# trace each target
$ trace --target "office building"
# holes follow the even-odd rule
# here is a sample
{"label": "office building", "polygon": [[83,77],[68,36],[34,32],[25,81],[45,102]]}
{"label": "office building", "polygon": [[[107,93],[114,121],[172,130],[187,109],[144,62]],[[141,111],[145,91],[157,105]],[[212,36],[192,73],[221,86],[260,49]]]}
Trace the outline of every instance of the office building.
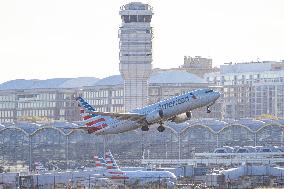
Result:
{"label": "office building", "polygon": [[224,107],[225,117],[237,119],[247,117],[251,117],[255,118],[262,115],[274,116],[280,118],[284,118],[284,61],[279,62],[273,61],[266,61],[262,62],[254,62],[233,64],[231,63],[220,66],[220,72],[206,74],[206,78],[209,83],[223,87],[224,92]]}
{"label": "office building", "polygon": [[24,90],[10,90],[0,91],[0,123],[10,122],[14,122],[26,120],[38,120],[45,119],[45,121],[58,120],[64,120],[75,121],[80,119],[78,107],[76,102],[74,102],[74,98],[78,95],[77,91],[73,89],[28,89]]}
{"label": "office building", "polygon": [[180,68],[185,70],[189,72],[197,75],[201,77],[203,77],[205,73],[208,73],[215,72],[219,71],[218,68],[212,66],[212,59],[210,58],[204,58],[200,56],[190,57],[192,56],[184,56],[184,64],[180,66]]}

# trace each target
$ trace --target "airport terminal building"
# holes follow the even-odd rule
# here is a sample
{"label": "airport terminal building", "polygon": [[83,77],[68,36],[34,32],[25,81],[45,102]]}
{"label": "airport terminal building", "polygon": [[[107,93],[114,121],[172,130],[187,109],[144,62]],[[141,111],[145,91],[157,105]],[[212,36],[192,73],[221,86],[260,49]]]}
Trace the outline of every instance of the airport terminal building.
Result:
{"label": "airport terminal building", "polygon": [[80,130],[67,129],[73,127],[74,123],[57,121],[52,123],[39,124],[24,122],[20,122],[13,124],[4,124],[0,125],[0,161],[1,165],[21,165],[21,168],[28,167],[33,168],[36,162],[41,162],[51,169],[56,166],[61,169],[74,168],[82,166],[94,166],[93,156],[96,155],[102,156],[105,150],[111,150],[115,157],[121,165],[136,166],[140,165],[141,159],[145,161],[148,159],[162,159],[167,160],[194,159],[195,153],[208,152],[213,152],[216,148],[224,146],[283,146],[283,136],[284,120],[256,120],[250,119],[230,120],[203,119],[201,120],[193,120],[178,124],[171,123],[166,125],[166,130],[161,133],[156,130],[156,126],[151,127],[148,132],[142,132],[140,129],[116,135],[109,135],[105,137],[86,133]]}

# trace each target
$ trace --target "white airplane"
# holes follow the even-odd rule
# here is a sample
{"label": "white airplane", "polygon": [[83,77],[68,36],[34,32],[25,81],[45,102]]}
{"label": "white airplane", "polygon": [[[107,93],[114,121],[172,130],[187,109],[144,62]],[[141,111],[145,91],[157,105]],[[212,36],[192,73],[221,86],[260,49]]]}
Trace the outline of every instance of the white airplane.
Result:
{"label": "white airplane", "polygon": [[195,109],[200,107],[207,106],[207,113],[211,113],[209,107],[214,104],[216,100],[220,97],[220,93],[211,89],[198,89],[186,93],[181,95],[175,96],[171,98],[164,100],[158,102],[144,107],[135,109],[127,113],[101,112],[97,111],[90,105],[81,97],[77,97],[78,104],[81,108],[81,114],[83,118],[85,126],[80,128],[88,131],[88,133],[93,133],[98,135],[115,134],[125,132],[139,128],[143,131],[148,131],[150,125],[157,124],[157,123],[161,125],[156,129],[160,132],[164,132],[165,128],[162,124],[167,121],[172,121],[178,123],[183,122],[190,119],[192,115],[191,111]]}
{"label": "white airplane", "polygon": [[175,184],[177,178],[174,174],[168,171],[145,171],[141,170],[135,171],[122,171],[117,164],[110,151],[108,151],[105,155],[105,161],[103,158],[99,158],[95,155],[96,168],[106,170],[102,174],[102,175],[118,184],[126,184],[138,186],[140,185],[141,186],[149,184],[155,184],[155,183],[163,185],[172,188]]}

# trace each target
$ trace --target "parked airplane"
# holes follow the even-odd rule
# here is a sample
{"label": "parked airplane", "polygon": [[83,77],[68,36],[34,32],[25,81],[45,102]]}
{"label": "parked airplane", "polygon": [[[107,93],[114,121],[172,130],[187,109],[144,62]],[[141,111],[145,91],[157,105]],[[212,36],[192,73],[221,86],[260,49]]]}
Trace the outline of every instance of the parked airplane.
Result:
{"label": "parked airplane", "polygon": [[165,185],[168,187],[172,187],[175,185],[176,177],[174,174],[168,171],[144,171],[140,170],[136,171],[122,171],[117,164],[110,151],[107,151],[105,155],[105,163],[103,158],[99,159],[101,158],[96,157],[96,167],[100,169],[103,165],[105,167],[105,171],[102,175],[108,178],[109,178],[116,183],[120,184],[139,185],[143,185],[156,183],[158,184]]}
{"label": "parked airplane", "polygon": [[150,125],[159,123],[161,125],[157,128],[159,132],[163,132],[166,128],[162,124],[167,121],[170,121],[178,123],[183,122],[190,119],[192,115],[191,110],[202,107],[207,105],[207,113],[211,113],[209,107],[214,104],[216,100],[220,97],[220,93],[211,89],[198,89],[193,91],[164,100],[158,102],[144,107],[135,109],[127,113],[100,112],[96,110],[90,105],[81,97],[76,98],[81,109],[81,114],[83,118],[85,123],[85,127],[80,127],[88,131],[88,133],[94,133],[98,135],[115,134],[125,132],[136,129],[141,127],[142,131],[148,131]]}

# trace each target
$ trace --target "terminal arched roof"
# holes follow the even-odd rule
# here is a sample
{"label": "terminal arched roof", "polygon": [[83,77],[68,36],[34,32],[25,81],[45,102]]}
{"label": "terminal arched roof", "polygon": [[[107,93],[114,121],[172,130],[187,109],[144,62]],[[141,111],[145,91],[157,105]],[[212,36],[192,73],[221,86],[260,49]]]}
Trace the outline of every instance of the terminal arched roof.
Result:
{"label": "terminal arched roof", "polygon": [[230,123],[235,125],[237,125],[235,124],[243,125],[247,127],[251,130],[255,132],[256,131],[262,127],[267,123],[264,122],[259,120],[255,120],[250,118],[246,118],[238,120],[233,123]]}
{"label": "terminal arched roof", "polygon": [[200,119],[202,120],[198,120],[198,122],[195,122],[194,125],[203,125],[207,126],[215,132],[219,132],[221,130],[228,125],[227,124],[226,122],[214,119]]}
{"label": "terminal arched roof", "polygon": [[19,128],[23,130],[29,134],[33,133],[35,131],[40,128],[41,125],[37,124],[38,123],[23,122],[17,122],[19,123],[15,123],[14,127],[15,127]]}
{"label": "terminal arched roof", "polygon": [[161,84],[166,83],[206,83],[206,81],[202,78],[196,75],[185,71],[174,70],[171,70],[167,71],[163,71],[155,73],[152,74],[148,82],[152,84],[157,83]]}
{"label": "terminal arched roof", "polygon": [[261,128],[275,124],[280,126],[284,128],[284,121],[282,120],[276,120],[278,121],[272,120],[268,120],[262,121],[264,120],[259,120],[249,119],[249,118],[237,120],[229,119],[222,121],[214,119],[210,119],[206,118],[207,119],[201,119],[199,120],[195,119],[189,120],[183,123],[175,124],[176,123],[171,123],[168,125],[179,133],[183,132],[190,128],[190,127],[201,126],[211,130],[211,132],[217,133],[222,132],[222,130],[226,128],[230,128],[231,126],[238,125],[246,128],[252,132],[258,132]]}
{"label": "terminal arched roof", "polygon": [[185,123],[179,123],[179,124],[172,122],[168,122],[166,125],[171,128],[178,133],[180,133],[189,126],[188,123],[184,122]]}
{"label": "terminal arched roof", "polygon": [[[284,128],[284,120],[265,120],[261,121],[247,118],[248,119],[233,120],[229,120],[223,121],[212,119],[194,119],[181,123],[168,122],[164,124],[175,132],[178,133],[182,133],[186,131],[192,127],[200,126],[208,129],[214,133],[219,133],[226,128],[230,128],[232,126],[241,126],[247,128],[250,132],[254,132],[256,133],[262,129],[262,128],[270,126],[275,124],[276,125]],[[55,121],[51,123],[39,125],[39,124],[27,122],[20,122],[13,124],[8,124],[6,125],[0,124],[0,131],[2,130],[9,129],[18,128],[23,131],[27,134],[32,135],[36,135],[38,131],[45,129],[54,129],[60,131],[62,134],[69,135],[75,130],[71,129],[79,126],[75,123]]]}
{"label": "terminal arched roof", "polygon": [[184,132],[185,130],[191,128],[189,127],[201,126],[205,127],[217,133],[218,132],[224,128],[227,124],[226,122],[212,119],[201,120],[193,119],[185,122],[181,123],[168,122],[167,125],[168,126],[172,128],[178,133]]}
{"label": "terminal arched roof", "polygon": [[50,127],[54,128],[59,129],[65,134],[67,134],[73,131],[71,130],[73,129],[77,127],[78,127],[78,125],[74,123],[67,122],[61,121],[54,121],[56,122],[49,123],[44,125],[44,127]]}
{"label": "terminal arched roof", "polygon": [[[155,72],[150,76],[149,83],[152,84],[164,84],[171,83],[169,84],[184,83],[206,83],[206,81],[202,78],[194,74],[185,71],[173,70],[168,70],[170,71],[165,71]],[[105,86],[112,85],[110,86],[117,85],[123,85],[123,79],[121,75],[114,75],[101,79],[94,84],[96,86]]]}

